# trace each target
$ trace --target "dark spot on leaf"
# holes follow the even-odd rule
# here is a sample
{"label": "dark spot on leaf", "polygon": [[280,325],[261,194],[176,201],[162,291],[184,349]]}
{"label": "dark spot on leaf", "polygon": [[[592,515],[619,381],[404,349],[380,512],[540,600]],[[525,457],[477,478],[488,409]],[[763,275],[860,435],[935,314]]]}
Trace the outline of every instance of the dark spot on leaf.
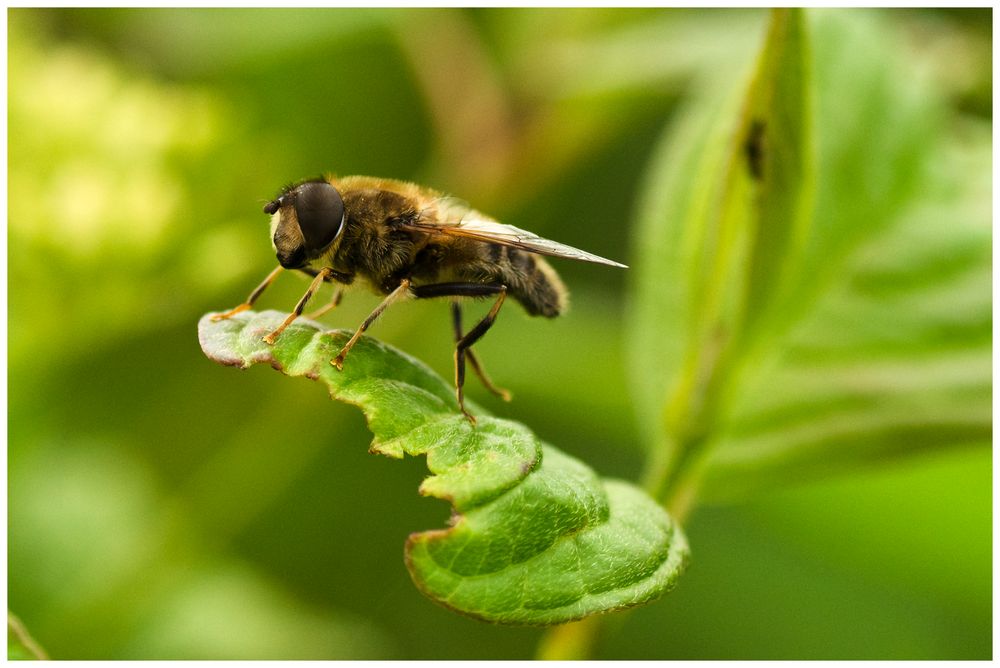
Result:
{"label": "dark spot on leaf", "polygon": [[750,175],[756,180],[762,180],[765,174],[766,154],[766,121],[759,119],[753,119],[744,142],[744,150]]}

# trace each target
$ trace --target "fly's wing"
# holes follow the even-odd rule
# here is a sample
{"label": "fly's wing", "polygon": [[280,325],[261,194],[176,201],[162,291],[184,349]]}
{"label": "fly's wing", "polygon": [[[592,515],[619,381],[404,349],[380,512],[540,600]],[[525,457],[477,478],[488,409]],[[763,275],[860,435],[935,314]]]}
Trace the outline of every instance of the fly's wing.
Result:
{"label": "fly's wing", "polygon": [[482,242],[503,245],[542,255],[595,263],[624,268],[628,266],[564,244],[543,238],[531,232],[485,218],[478,218],[471,212],[456,222],[433,222],[425,220],[418,220],[404,224],[402,228],[434,235],[471,238]]}

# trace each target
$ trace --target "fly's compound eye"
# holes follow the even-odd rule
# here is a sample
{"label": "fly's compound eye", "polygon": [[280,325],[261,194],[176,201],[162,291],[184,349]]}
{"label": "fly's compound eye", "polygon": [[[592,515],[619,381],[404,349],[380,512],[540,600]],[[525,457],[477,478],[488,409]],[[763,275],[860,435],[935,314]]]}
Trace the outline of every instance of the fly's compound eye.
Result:
{"label": "fly's compound eye", "polygon": [[308,251],[312,254],[320,252],[332,243],[339,235],[343,229],[345,213],[344,203],[339,192],[327,182],[310,182],[299,187],[294,202],[297,220]]}

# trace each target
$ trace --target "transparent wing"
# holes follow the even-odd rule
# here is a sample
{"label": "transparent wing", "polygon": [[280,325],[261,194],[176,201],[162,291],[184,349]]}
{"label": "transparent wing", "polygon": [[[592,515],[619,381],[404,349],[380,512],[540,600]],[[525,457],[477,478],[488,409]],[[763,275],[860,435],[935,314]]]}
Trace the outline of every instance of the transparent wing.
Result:
{"label": "transparent wing", "polygon": [[404,228],[429,234],[469,238],[488,243],[492,243],[516,248],[538,254],[625,268],[628,266],[561,243],[546,239],[526,230],[487,219],[468,217],[456,223],[435,223],[420,221],[405,224]]}

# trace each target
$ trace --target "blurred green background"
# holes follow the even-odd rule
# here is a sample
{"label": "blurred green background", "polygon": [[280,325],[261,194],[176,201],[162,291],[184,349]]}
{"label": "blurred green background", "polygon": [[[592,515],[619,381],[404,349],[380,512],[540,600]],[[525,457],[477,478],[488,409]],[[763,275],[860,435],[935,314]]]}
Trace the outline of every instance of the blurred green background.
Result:
{"label": "blurred green background", "polygon": [[[194,325],[204,312],[235,306],[275,263],[261,206],[286,182],[330,172],[403,178],[453,193],[500,220],[628,264],[637,243],[631,225],[653,149],[702,73],[723,69],[744,73],[759,46],[766,13],[754,10],[8,10],[8,605],[54,659],[531,658],[542,631],[492,626],[463,618],[431,603],[413,588],[401,557],[408,533],[445,525],[450,509],[415,492],[426,471],[422,458],[395,461],[366,454],[370,436],[357,409],[331,402],[321,387],[258,368],[244,373],[218,367],[200,353]],[[992,651],[991,450],[981,441],[838,475],[771,485],[750,495],[713,494],[687,523],[693,562],[674,593],[629,615],[599,647],[599,658],[990,658]],[[511,306],[477,349],[494,379],[516,396],[504,405],[470,381],[468,394],[500,415],[523,421],[548,441],[607,475],[638,479],[648,444],[632,401],[625,357],[629,274],[606,267],[555,261],[574,297],[571,313],[555,321],[533,319]],[[982,186],[954,196],[974,220],[990,220],[991,11],[849,11],[897,43],[900,73],[925,79],[943,118],[939,150],[971,156],[952,177]],[[397,306],[370,332],[451,375],[450,326],[446,302]],[[351,293],[327,323],[352,327],[378,302],[374,295]],[[307,283],[286,275],[262,298],[261,308],[291,309]]]}

